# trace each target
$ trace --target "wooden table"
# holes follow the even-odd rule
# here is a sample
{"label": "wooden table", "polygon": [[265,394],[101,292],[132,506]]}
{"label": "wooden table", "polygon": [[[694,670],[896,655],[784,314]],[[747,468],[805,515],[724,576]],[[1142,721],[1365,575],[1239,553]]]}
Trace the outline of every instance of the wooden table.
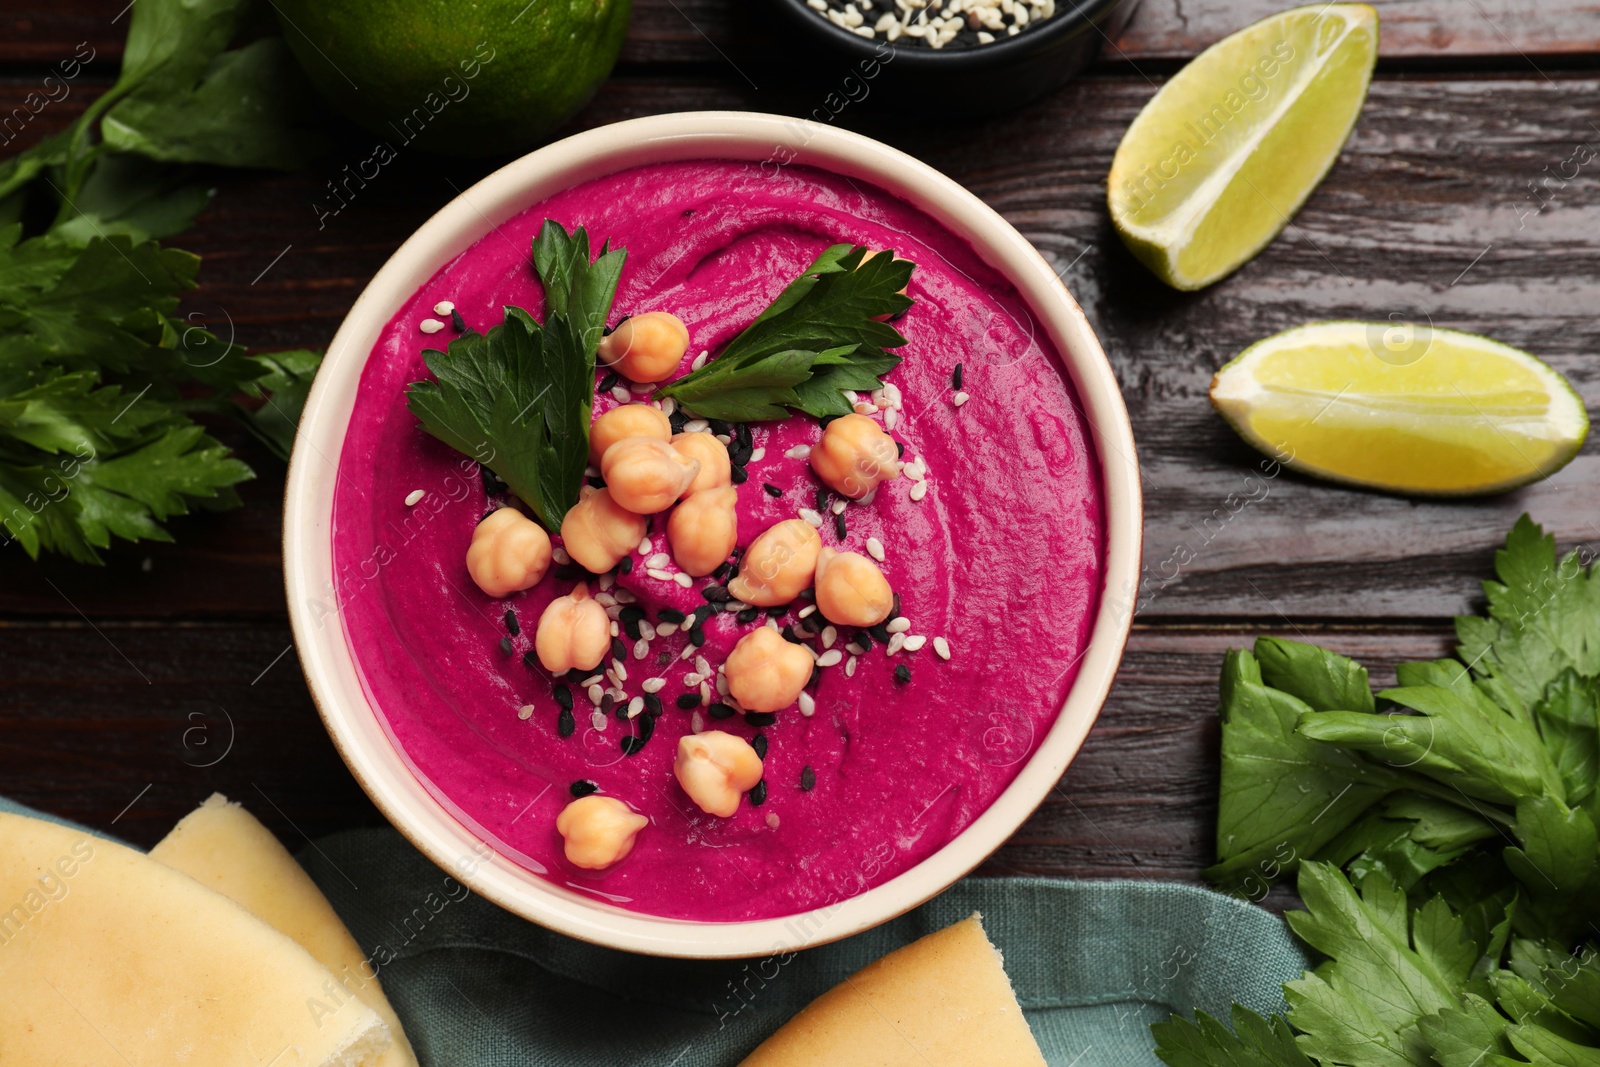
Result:
{"label": "wooden table", "polygon": [[[1186,57],[1286,0],[1146,0],[1133,25],[1086,77],[1018,113],[981,122],[899,118],[850,107],[836,121],[908,150],[962,182],[1002,213],[1059,269],[1102,337],[1132,413],[1146,490],[1146,587],[1118,684],[1080,756],[1043,806],[983,870],[1069,876],[1195,880],[1212,857],[1216,772],[1215,680],[1222,652],[1265,632],[1322,642],[1363,659],[1386,684],[1396,661],[1441,655],[1452,646],[1450,616],[1473,608],[1496,546],[1520,511],[1529,511],[1567,546],[1600,539],[1600,449],[1593,443],[1557,478],[1514,495],[1460,503],[1415,501],[1343,489],[1283,474],[1247,508],[1231,516],[1223,501],[1246,486],[1257,459],[1212,412],[1205,393],[1212,372],[1251,342],[1308,319],[1394,317],[1483,332],[1546,357],[1597,407],[1600,394],[1600,163],[1549,189],[1539,215],[1529,192],[1584,144],[1600,142],[1600,0],[1393,0],[1382,2],[1384,54],[1364,115],[1343,158],[1285,235],[1235,277],[1198,295],[1168,292],[1126,254],[1106,220],[1103,182],[1120,135],[1141,106]],[[288,634],[279,562],[281,468],[240,440],[261,478],[245,487],[243,510],[175,522],[178,544],[121,547],[102,570],[0,553],[0,792],[148,845],[213,789],[245,801],[296,849],[309,837],[383,821],[339,761],[311,705]],[[253,349],[324,345],[372,272],[421,221],[495,162],[448,162],[405,153],[321,230],[313,206],[338,169],[371,153],[366,134],[349,134],[340,152],[293,176],[228,175],[195,229],[174,243],[203,254],[202,285],[185,307]],[[632,32],[617,72],[570,130],[663,111],[720,107],[807,114],[819,104],[832,68],[812,58],[804,80],[751,0],[636,0]],[[60,0],[26,14],[0,14],[0,114],[86,40],[99,56],[68,99],[42,112],[16,147],[64,125],[113,77],[126,22],[113,19],[126,0]]]}

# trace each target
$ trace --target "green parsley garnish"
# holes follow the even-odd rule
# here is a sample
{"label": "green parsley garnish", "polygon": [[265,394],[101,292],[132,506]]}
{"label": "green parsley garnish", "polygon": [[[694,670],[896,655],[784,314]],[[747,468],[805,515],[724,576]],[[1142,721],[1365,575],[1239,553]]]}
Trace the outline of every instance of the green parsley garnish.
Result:
{"label": "green parsley garnish", "polygon": [[1157,1054],[1174,1067],[1264,1067],[1311,1062],[1358,1067],[1487,1067],[1600,1065],[1600,930],[1593,924],[1600,886],[1600,577],[1573,554],[1558,562],[1553,539],[1523,515],[1496,557],[1497,582],[1487,582],[1488,616],[1457,619],[1458,659],[1399,665],[1399,686],[1373,695],[1358,663],[1313,646],[1266,638],[1227,657],[1222,678],[1223,759],[1216,866],[1208,873],[1225,888],[1244,894],[1296,869],[1305,911],[1288,914],[1290,926],[1325,962],[1284,988],[1290,1011],[1269,1022],[1235,1005],[1233,1032],[1209,1017],[1156,1024]]}
{"label": "green parsley garnish", "polygon": [[597,350],[627,253],[603,247],[591,264],[588,235],[581,226],[571,235],[559,224],[547,219],[533,242],[533,262],[546,294],[545,322],[541,325],[521,308],[506,306],[504,322],[483,335],[469,331],[450,343],[446,352],[427,350],[423,356],[436,381],[411,383],[407,390],[408,406],[427,432],[488,467],[531,507],[539,521],[553,533],[577,498],[587,460]]}
{"label": "green parsley garnish", "polygon": [[844,390],[869,392],[882,387],[881,377],[901,361],[884,350],[905,345],[906,339],[878,317],[898,315],[912,304],[900,291],[908,282],[914,265],[885,252],[864,261],[866,247],[841,244],[826,249],[758,318],[706,366],[657,390],[657,397],[671,397],[695,415],[735,422],[779,420],[795,409],[817,417],[848,414],[852,409]]}
{"label": "green parsley garnish", "polygon": [[[295,127],[310,89],[280,37],[260,34],[259,9],[250,0],[142,0],[133,6],[119,78],[68,127],[0,164],[0,543],[17,542],[32,558],[47,550],[94,563],[113,538],[171,540],[162,523],[195,507],[214,509],[238,504],[233,487],[254,474],[206,431],[196,416],[239,420],[278,455],[286,457],[319,354],[303,351],[252,355],[206,328],[224,316],[178,316],[179,295],[195,286],[199,258],[154,240],[183,231],[209,200],[216,179],[189,164],[292,169],[319,138]],[[41,205],[54,211],[43,229],[23,225]]]}

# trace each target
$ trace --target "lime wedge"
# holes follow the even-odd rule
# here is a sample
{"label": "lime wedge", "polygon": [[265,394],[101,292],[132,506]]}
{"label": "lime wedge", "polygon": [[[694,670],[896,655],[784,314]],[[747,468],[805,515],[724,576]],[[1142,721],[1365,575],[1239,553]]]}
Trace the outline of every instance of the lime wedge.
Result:
{"label": "lime wedge", "polygon": [[1572,459],[1585,441],[1589,425],[1583,403],[1559,372],[1527,353],[1474,334],[1391,323],[1326,322],[1297,327],[1251,346],[1217,373],[1209,390],[1213,405],[1247,442],[1290,467],[1327,479],[1399,493],[1430,495],[1470,495],[1504,491],[1548,477]]}
{"label": "lime wedge", "polygon": [[1198,290],[1228,275],[1252,258],[1286,226],[1336,160],[1361,111],[1378,54],[1378,12],[1367,4],[1328,4],[1294,9],[1256,23],[1211,46],[1170,80],[1138,115],[1119,146],[1107,181],[1111,218],[1129,249],[1166,283],[1181,290]]}

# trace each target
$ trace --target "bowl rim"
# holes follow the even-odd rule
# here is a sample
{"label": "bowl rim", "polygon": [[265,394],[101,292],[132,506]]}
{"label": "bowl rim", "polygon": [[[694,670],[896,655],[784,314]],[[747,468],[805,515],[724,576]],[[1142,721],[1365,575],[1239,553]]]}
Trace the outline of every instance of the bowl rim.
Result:
{"label": "bowl rim", "polygon": [[1039,27],[980,46],[947,50],[897,45],[882,38],[867,39],[837,25],[806,5],[806,0],[772,0],[793,17],[800,17],[802,27],[815,26],[814,36],[824,38],[836,48],[859,58],[884,60],[879,48],[886,45],[894,52],[892,62],[925,73],[950,73],[954,67],[991,68],[1008,67],[1024,57],[1047,50],[1063,37],[1075,36],[1089,29],[1097,30],[1109,45],[1115,42],[1097,26],[1100,21],[1122,6],[1136,4],[1140,0],[1058,0],[1058,12]]}
{"label": "bowl rim", "polygon": [[[336,333],[306,402],[288,473],[285,495],[284,565],[291,629],[314,704],[343,760],[377,807],[411,843],[472,890],[521,917],[580,940],[645,954],[689,958],[741,958],[795,950],[851,936],[919,906],[973,869],[1018,829],[1054,787],[1092,726],[1109,692],[1131,625],[1139,573],[1142,532],[1141,487],[1131,426],[1117,381],[1087,318],[1039,252],[981,199],[924,162],[867,137],[806,120],[752,112],[703,111],[637,118],[581,132],[534,151],[495,171],[452,199],[402,244],[365,287]],[[1060,355],[1094,442],[1104,490],[1104,585],[1077,676],[1055,721],[1017,776],[981,815],[931,856],[868,891],[797,915],[737,922],[709,922],[658,917],[596,902],[529,871],[477,835],[415,773],[365,692],[338,612],[332,557],[333,487],[362,371],[381,331],[395,312],[436,270],[513,215],[574,184],[641,164],[696,159],[733,159],[770,165],[777,157],[869,181],[911,204],[966,241],[983,260],[1009,280]]]}

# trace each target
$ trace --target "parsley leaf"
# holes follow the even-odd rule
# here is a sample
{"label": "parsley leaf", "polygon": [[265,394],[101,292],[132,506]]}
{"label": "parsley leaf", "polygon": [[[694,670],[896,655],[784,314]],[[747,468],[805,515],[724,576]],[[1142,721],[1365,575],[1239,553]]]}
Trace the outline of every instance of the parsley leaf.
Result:
{"label": "parsley leaf", "polygon": [[595,371],[595,353],[626,255],[603,246],[597,259],[590,263],[588,236],[581,226],[570,236],[560,224],[547,220],[533,243],[533,262],[546,291],[545,321],[542,326],[521,308],[506,307],[504,322],[483,335],[469,331],[450,343],[446,352],[427,350],[425,360],[436,380],[412,383],[407,387],[407,404],[427,432],[488,467],[531,507],[539,521],[553,533],[577,498],[587,460]]}
{"label": "parsley leaf", "polygon": [[907,343],[897,330],[878,318],[903,313],[912,303],[901,291],[908,283],[914,265],[887,252],[867,258],[867,248],[840,243],[825,250],[753,323],[732,340],[715,360],[657,390],[658,397],[674,397],[682,407],[702,417],[736,421],[770,421],[787,417],[791,408],[818,417],[850,413],[852,407],[843,394],[844,390],[871,391],[882,387],[881,377],[900,363],[900,357],[884,351]]}
{"label": "parsley leaf", "polygon": [[1196,1012],[1194,1023],[1175,1015],[1169,1022],[1151,1024],[1151,1030],[1158,1043],[1156,1056],[1172,1067],[1313,1067],[1313,1062],[1299,1049],[1290,1028],[1281,1015],[1266,1019],[1235,1003],[1232,1009],[1233,1031],[1203,1012]]}

